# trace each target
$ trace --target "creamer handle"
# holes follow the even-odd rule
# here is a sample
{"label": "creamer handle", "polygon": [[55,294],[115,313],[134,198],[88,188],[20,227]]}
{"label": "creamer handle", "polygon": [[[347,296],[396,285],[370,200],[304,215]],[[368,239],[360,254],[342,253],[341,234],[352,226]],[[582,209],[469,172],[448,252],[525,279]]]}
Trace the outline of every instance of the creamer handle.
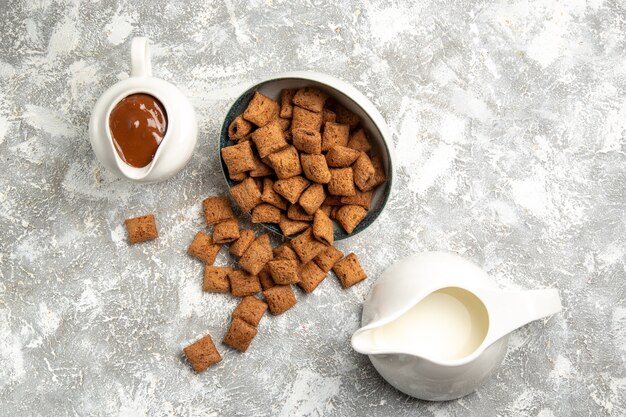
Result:
{"label": "creamer handle", "polygon": [[485,290],[481,295],[486,304],[489,314],[490,325],[488,335],[488,344],[492,343],[509,333],[531,322],[548,316],[560,312],[562,308],[558,290],[556,289],[544,289],[540,290],[511,291],[499,290]]}
{"label": "creamer handle", "polygon": [[147,37],[133,37],[131,45],[131,77],[148,77],[152,76],[151,67],[151,61],[149,41]]}

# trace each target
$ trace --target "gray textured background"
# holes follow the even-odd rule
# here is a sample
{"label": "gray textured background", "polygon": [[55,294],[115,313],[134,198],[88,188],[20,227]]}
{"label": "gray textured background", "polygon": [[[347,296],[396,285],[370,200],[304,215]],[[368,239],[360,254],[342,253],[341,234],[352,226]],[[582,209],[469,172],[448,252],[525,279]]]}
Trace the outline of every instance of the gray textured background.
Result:
{"label": "gray textured background", "polygon": [[[37,1],[3,2],[0,14],[0,414],[12,416],[53,415],[310,415],[450,416],[465,415],[602,416],[626,414],[626,170],[626,113],[625,10],[623,2],[609,0],[460,2],[346,2],[342,7],[317,1],[296,4],[291,1]],[[181,347],[207,332],[220,341],[236,299],[201,293],[201,265],[183,253],[194,233],[203,227],[199,202],[207,195],[225,193],[215,148],[219,127],[228,106],[247,84],[278,71],[308,69],[330,73],[352,83],[374,101],[389,123],[398,157],[397,185],[387,210],[376,225],[339,248],[358,252],[371,278],[397,259],[418,251],[440,249],[461,253],[485,267],[504,288],[560,287],[565,312],[515,332],[504,366],[476,393],[453,403],[423,403],[400,394],[382,381],[366,359],[349,349],[349,336],[357,327],[361,304],[373,279],[344,292],[332,276],[311,297],[300,294],[298,307],[277,318],[265,318],[248,354],[242,355],[219,344],[224,362],[197,377],[180,358]],[[106,88],[129,73],[129,39],[143,33],[154,41],[153,73],[182,87],[199,113],[200,136],[195,155],[185,171],[165,183],[141,187],[114,178],[95,161],[86,136],[91,107]],[[162,235],[157,241],[133,247],[126,246],[123,218],[154,211]],[[224,250],[217,263],[229,262]]]}

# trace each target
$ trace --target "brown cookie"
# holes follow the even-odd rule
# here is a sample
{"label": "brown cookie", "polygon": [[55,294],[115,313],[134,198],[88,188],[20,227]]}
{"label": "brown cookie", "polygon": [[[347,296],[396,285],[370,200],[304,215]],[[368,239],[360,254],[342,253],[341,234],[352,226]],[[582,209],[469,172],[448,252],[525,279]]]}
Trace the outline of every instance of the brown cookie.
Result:
{"label": "brown cookie", "polygon": [[333,223],[331,219],[321,210],[317,210],[315,213],[314,218],[312,229],[314,237],[321,242],[327,245],[332,246],[334,242],[334,232]]}
{"label": "brown cookie", "polygon": [[318,155],[301,154],[300,156],[301,164],[305,177],[314,182],[322,184],[326,184],[331,180],[331,176],[325,156],[320,154]]}
{"label": "brown cookie", "polygon": [[261,291],[260,283],[258,277],[241,270],[232,270],[227,274],[230,282],[230,287],[232,295],[236,297],[242,297],[256,294]]}
{"label": "brown cookie", "polygon": [[261,202],[261,193],[253,178],[248,178],[240,183],[230,188],[229,192],[244,213],[248,212]]}
{"label": "brown cookie", "polygon": [[250,102],[245,110],[243,114],[243,118],[261,127],[267,124],[278,117],[280,105],[277,102],[257,91],[256,91]]}
{"label": "brown cookie", "polygon": [[252,210],[252,223],[280,223],[281,210],[276,207],[270,204],[265,203],[257,206]]}
{"label": "brown cookie", "polygon": [[268,234],[264,234],[255,239],[241,257],[239,261],[240,266],[246,271],[254,275],[258,274],[267,262],[273,259],[273,253]]}
{"label": "brown cookie", "polygon": [[239,174],[243,172],[249,171],[255,168],[255,163],[252,148],[250,141],[245,141],[234,145],[226,147],[221,149],[221,154],[224,161],[227,166],[229,174],[232,175]]}
{"label": "brown cookie", "polygon": [[206,265],[204,269],[203,291],[215,293],[228,293],[230,290],[230,283],[228,275],[233,269],[229,267],[219,267],[210,265]]}
{"label": "brown cookie", "polygon": [[222,359],[213,342],[210,336],[206,335],[197,341],[183,349],[185,355],[187,359],[196,373],[200,373],[202,372],[212,365],[219,363]]}
{"label": "brown cookie", "polygon": [[156,239],[158,236],[158,231],[156,225],[154,214],[147,215],[125,220],[125,225],[127,229],[129,243],[133,244]]}
{"label": "brown cookie", "polygon": [[350,254],[335,264],[333,268],[333,271],[339,279],[343,288],[347,288],[367,278],[367,277],[360,264],[357,257],[354,253],[350,253]]}
{"label": "brown cookie", "polygon": [[321,270],[325,273],[329,272],[332,268],[338,261],[344,257],[344,254],[339,250],[333,246],[330,246],[322,252],[315,257],[313,261],[319,266]]}
{"label": "brown cookie", "polygon": [[336,169],[331,169],[331,179],[328,185],[328,190],[330,194],[337,196],[352,196],[356,194],[356,190],[353,177],[353,172],[352,168],[338,168]]}
{"label": "brown cookie", "polygon": [[227,197],[211,196],[203,200],[203,209],[205,218],[207,225],[212,225],[228,219],[235,218],[229,199]]}
{"label": "brown cookie", "polygon": [[237,317],[233,318],[229,329],[223,339],[223,343],[242,352],[246,352],[251,342],[257,334],[257,330],[255,326],[250,325],[243,320]]}
{"label": "brown cookie", "polygon": [[271,154],[270,154],[267,159],[279,179],[287,179],[301,174],[302,170],[299,155],[295,147],[290,146],[282,150]]}
{"label": "brown cookie", "polygon": [[315,262],[311,261],[301,267],[300,274],[300,281],[298,282],[298,286],[307,293],[313,292],[326,277],[326,273],[320,269],[318,265]]}
{"label": "brown cookie", "polygon": [[367,210],[360,206],[354,205],[348,205],[340,207],[335,215],[335,218],[347,233],[352,233],[353,231],[358,225],[367,215]]}
{"label": "brown cookie", "polygon": [[317,256],[320,253],[325,250],[327,246],[316,239],[313,235],[312,229],[308,228],[305,232],[291,240],[291,245],[303,264],[307,263]]}
{"label": "brown cookie", "polygon": [[308,110],[318,113],[322,111],[325,103],[328,98],[328,94],[318,89],[311,87],[304,87],[299,89],[298,89],[296,93],[293,98],[293,104]]}
{"label": "brown cookie", "polygon": [[222,245],[214,243],[212,237],[201,231],[195,235],[195,236],[188,248],[187,252],[191,255],[202,261],[206,264],[212,265]]}
{"label": "brown cookie", "polygon": [[239,226],[239,219],[229,219],[219,223],[214,226],[213,234],[212,238],[214,243],[219,244],[229,243],[235,241],[240,237]]}
{"label": "brown cookie", "polygon": [[278,315],[283,313],[295,305],[297,301],[290,285],[277,285],[262,292],[265,298],[271,314]]}
{"label": "brown cookie", "polygon": [[257,327],[261,319],[268,307],[265,302],[253,296],[245,296],[232,313],[232,317],[241,319],[252,326]]}
{"label": "brown cookie", "polygon": [[238,239],[234,241],[230,244],[229,253],[240,258],[249,246],[255,239],[255,234],[253,230],[245,229],[240,231]]}
{"label": "brown cookie", "polygon": [[310,183],[309,181],[300,176],[296,176],[286,179],[281,179],[275,182],[273,186],[274,190],[292,204],[295,204],[298,200],[303,191],[307,188]]}

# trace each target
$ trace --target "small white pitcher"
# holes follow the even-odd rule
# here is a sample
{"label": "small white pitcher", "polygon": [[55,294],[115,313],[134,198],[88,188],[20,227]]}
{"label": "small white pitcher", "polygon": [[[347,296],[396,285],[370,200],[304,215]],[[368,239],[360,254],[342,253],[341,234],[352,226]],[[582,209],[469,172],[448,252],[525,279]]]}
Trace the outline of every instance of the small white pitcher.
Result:
{"label": "small white pitcher", "polygon": [[352,335],[352,346],[358,352],[368,355],[376,370],[392,385],[404,393],[424,400],[439,401],[455,399],[473,392],[501,363],[506,353],[509,333],[530,322],[559,312],[562,308],[558,292],[554,289],[523,291],[500,290],[485,271],[460,256],[442,252],[427,252],[404,259],[385,271],[373,286],[364,304],[362,316],[362,327]]}
{"label": "small white pitcher", "polygon": [[[162,181],[174,175],[184,167],[191,157],[196,143],[198,130],[195,112],[187,97],[173,84],[152,76],[149,43],[146,37],[136,37],[132,39],[131,52],[131,72],[130,77],[117,83],[108,89],[98,100],[92,112],[89,127],[89,136],[94,153],[101,163],[118,176],[127,178],[136,182],[148,183]],[[109,118],[112,110],[124,97],[141,92],[150,95],[157,99],[164,107],[167,119],[167,130],[152,160],[147,166],[139,168],[129,165],[122,160],[115,148],[109,126]]]}

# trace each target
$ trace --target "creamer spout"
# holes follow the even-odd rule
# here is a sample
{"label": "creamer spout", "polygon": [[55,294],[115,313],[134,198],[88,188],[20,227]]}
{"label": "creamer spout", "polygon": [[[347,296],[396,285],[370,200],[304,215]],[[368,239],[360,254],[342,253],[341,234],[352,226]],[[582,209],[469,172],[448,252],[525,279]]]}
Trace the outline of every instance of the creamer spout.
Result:
{"label": "creamer spout", "polygon": [[375,349],[375,342],[373,336],[373,330],[367,326],[356,331],[353,335],[351,339],[351,344],[354,350],[362,354],[368,355],[373,353]]}

